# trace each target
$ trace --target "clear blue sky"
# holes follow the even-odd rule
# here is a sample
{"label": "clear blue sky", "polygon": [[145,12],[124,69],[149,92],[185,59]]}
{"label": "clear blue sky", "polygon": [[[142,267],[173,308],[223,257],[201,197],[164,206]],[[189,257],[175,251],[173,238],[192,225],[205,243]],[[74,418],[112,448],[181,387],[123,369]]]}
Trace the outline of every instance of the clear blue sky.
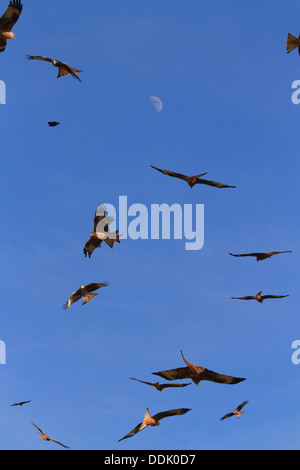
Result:
{"label": "clear blue sky", "polygon": [[[299,402],[300,368],[291,363],[291,343],[300,338],[299,323],[299,108],[291,103],[292,81],[300,79],[300,61],[297,52],[285,55],[286,33],[300,33],[299,1],[267,0],[260,2],[181,0],[121,0],[92,2],[60,0],[45,2],[24,0],[23,14],[14,29],[17,41],[10,41],[1,58],[0,79],[7,84],[7,105],[1,105],[1,310],[0,339],[7,345],[7,365],[0,366],[1,388],[0,415],[1,449],[57,449],[54,444],[45,444],[37,435],[31,421],[73,449],[299,449]],[[205,205],[205,246],[200,252],[186,252],[182,241],[124,241],[113,250],[105,246],[94,253],[90,261],[81,252],[91,230],[95,208],[103,202],[117,203],[119,195],[127,195],[130,203],[196,203]],[[232,387],[207,383],[162,393],[129,380],[129,376],[152,381],[151,372],[183,366],[180,348],[191,362],[225,374],[248,378],[246,382]],[[161,175],[150,168],[150,164],[188,174],[207,172],[211,179],[238,186],[236,190],[221,190],[199,185],[192,190],[182,182]],[[116,442],[141,421],[148,406],[152,414],[177,407],[193,408],[188,415],[163,420],[160,428],[149,428],[128,441]],[[65,313],[61,306],[82,283],[109,281],[110,286],[84,308],[79,302]],[[50,56],[83,70],[81,84],[70,77],[56,79],[57,71],[50,64],[26,61],[25,54]],[[257,264],[254,259],[234,259],[227,253],[292,249],[294,253]],[[230,296],[253,295],[261,290],[273,294],[290,294],[289,298],[263,304],[232,301]],[[222,422],[218,419],[245,400],[250,402],[242,419]],[[164,102],[163,111],[157,115],[148,99],[155,94]],[[32,403],[25,408],[9,408],[13,402],[32,399]],[[47,121],[57,120],[63,125],[50,130]],[[7,0],[0,0],[1,12],[7,8]]]}

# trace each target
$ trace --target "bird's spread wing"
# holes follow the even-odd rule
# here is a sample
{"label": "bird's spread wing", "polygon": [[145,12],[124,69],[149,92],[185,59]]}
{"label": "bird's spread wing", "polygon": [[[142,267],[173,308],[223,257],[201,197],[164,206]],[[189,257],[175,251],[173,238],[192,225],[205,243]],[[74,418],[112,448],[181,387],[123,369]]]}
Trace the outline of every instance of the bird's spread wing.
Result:
{"label": "bird's spread wing", "polygon": [[186,383],[188,384],[161,384],[159,385],[163,388],[178,388],[185,387],[191,385],[191,383]]}
{"label": "bird's spread wing", "polygon": [[263,253],[257,253],[241,254],[236,254],[228,253],[232,256],[237,257],[257,257],[263,255]]}
{"label": "bird's spread wing", "polygon": [[186,379],[190,378],[190,371],[189,367],[182,367],[184,368],[180,368],[169,370],[167,370],[151,374],[156,375],[170,381],[175,380],[179,380]]}
{"label": "bird's spread wing", "polygon": [[135,378],[130,377],[131,380],[137,381],[143,384],[145,384],[150,386],[154,386],[156,385],[150,382],[143,381]]}
{"label": "bird's spread wing", "polygon": [[221,421],[225,420],[234,416],[235,416],[234,413],[230,413],[221,418]]}
{"label": "bird's spread wing", "polygon": [[201,375],[201,380],[204,380],[213,382],[221,384],[225,384],[232,385],[237,384],[246,380],[245,378],[241,378],[230,376],[219,374],[214,372],[207,369],[204,369]]}
{"label": "bird's spread wing", "polygon": [[41,430],[38,426],[33,423],[32,424],[41,434],[45,435],[44,431]]}
{"label": "bird's spread wing", "polygon": [[203,184],[211,186],[218,188],[234,188],[237,186],[231,186],[217,182],[203,179],[199,178],[196,180],[196,184]]}
{"label": "bird's spread wing", "polygon": [[83,250],[85,257],[89,256],[89,258],[90,258],[95,249],[96,249],[101,246],[102,240],[94,238],[91,238],[86,244]]}
{"label": "bird's spread wing", "polygon": [[166,175],[177,178],[181,179],[186,181],[188,178],[187,176],[182,174],[167,170],[160,169],[156,167],[151,165],[152,168]]}
{"label": "bird's spread wing", "polygon": [[[121,439],[117,442],[121,442],[122,440],[130,438],[137,434],[141,429],[140,429],[143,423],[139,423],[134,429]],[[144,427],[143,429],[145,429]]]}
{"label": "bird's spread wing", "polygon": [[107,287],[109,284],[105,282],[105,283],[98,284],[96,283],[92,283],[86,286],[85,285],[85,289],[89,292],[92,292],[104,287]]}
{"label": "bird's spread wing", "polygon": [[277,252],[274,252],[266,253],[270,256],[277,255],[287,253],[293,253],[293,251],[281,251]]}
{"label": "bird's spread wing", "polygon": [[183,415],[192,410],[187,408],[186,408],[182,408],[180,409],[176,409],[158,413],[152,417],[154,418],[152,419],[159,421],[165,418],[178,415]]}
{"label": "bird's spread wing", "polygon": [[263,297],[262,295],[262,300],[271,299],[280,299],[285,298],[290,296],[288,295],[264,295]]}
{"label": "bird's spread wing", "polygon": [[246,401],[244,402],[240,405],[237,407],[236,411],[238,411],[238,412],[242,410],[249,402],[250,401]]}
{"label": "bird's spread wing", "polygon": [[63,306],[64,309],[66,310],[73,304],[79,300],[82,296],[82,294],[78,291],[77,291],[73,293],[70,298]]}
{"label": "bird's spread wing", "polygon": [[30,60],[37,60],[44,61],[48,62],[53,63],[53,59],[43,56],[35,56],[27,55],[27,59]]}
{"label": "bird's spread wing", "polygon": [[60,76],[65,76],[70,75],[74,78],[81,82],[81,80],[78,76],[77,73],[81,73],[83,71],[71,68],[68,64],[60,62],[59,63],[59,70],[57,79],[58,78],[62,77]]}
{"label": "bird's spread wing", "polygon": [[244,297],[232,297],[232,299],[239,300],[255,300],[255,297],[253,296],[246,296]]}
{"label": "bird's spread wing", "polygon": [[[103,205],[99,205],[97,209],[96,210],[94,220],[94,232],[97,232],[97,227],[105,218],[106,220],[107,211],[106,207]],[[103,228],[102,232],[103,231],[104,231],[105,222]],[[99,232],[99,228],[98,226],[98,230]]]}
{"label": "bird's spread wing", "polygon": [[14,0],[10,1],[9,5],[6,11],[0,19],[0,31],[10,32],[18,20],[20,15],[22,11],[23,6],[20,0]]}
{"label": "bird's spread wing", "polygon": [[50,441],[57,444],[66,449],[70,449],[71,448],[67,446],[54,439],[50,438],[49,439]]}

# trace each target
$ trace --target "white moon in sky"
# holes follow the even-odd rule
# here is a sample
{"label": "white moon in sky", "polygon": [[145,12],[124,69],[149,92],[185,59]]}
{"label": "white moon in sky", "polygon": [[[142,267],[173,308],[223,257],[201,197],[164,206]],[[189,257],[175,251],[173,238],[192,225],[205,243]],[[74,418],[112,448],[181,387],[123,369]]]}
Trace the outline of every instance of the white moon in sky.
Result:
{"label": "white moon in sky", "polygon": [[155,96],[152,96],[149,98],[156,112],[159,113],[161,112],[163,108],[163,104],[161,99]]}

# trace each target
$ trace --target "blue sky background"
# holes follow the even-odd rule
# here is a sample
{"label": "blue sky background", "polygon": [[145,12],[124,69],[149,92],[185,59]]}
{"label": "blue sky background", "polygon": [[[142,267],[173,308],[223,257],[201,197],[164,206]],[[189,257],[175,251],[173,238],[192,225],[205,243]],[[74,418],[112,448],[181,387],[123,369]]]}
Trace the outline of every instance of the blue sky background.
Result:
{"label": "blue sky background", "polygon": [[[14,29],[16,36],[1,56],[0,78],[7,86],[7,105],[1,105],[1,288],[2,298],[0,338],[7,345],[7,365],[0,366],[1,386],[0,417],[1,449],[56,449],[55,444],[46,444],[37,436],[31,422],[74,449],[299,449],[299,410],[300,368],[291,363],[291,343],[300,338],[298,297],[299,275],[299,108],[291,103],[292,81],[300,79],[300,61],[296,51],[288,57],[285,52],[286,33],[300,33],[300,7],[298,1],[268,0],[261,2],[178,0],[163,2],[156,0],[99,0],[91,5],[81,1],[54,0],[47,2],[24,0],[23,14]],[[94,210],[103,202],[117,204],[119,195],[128,195],[128,203],[196,203],[205,205],[205,246],[200,252],[186,252],[183,241],[124,241],[113,250],[105,246],[88,260],[81,253],[93,225]],[[129,376],[156,381],[151,372],[183,366],[180,348],[191,362],[225,374],[248,378],[246,382],[232,387],[209,383],[161,392],[129,380]],[[161,175],[150,168],[150,164],[188,174],[207,172],[210,179],[238,186],[236,190],[222,190],[198,185],[192,190],[182,182]],[[128,441],[116,442],[141,421],[148,406],[152,414],[177,407],[193,408],[188,415],[163,420],[160,428],[149,428]],[[61,306],[82,283],[110,281],[95,300],[82,308],[80,301],[65,313]],[[25,54],[50,56],[84,70],[81,84],[70,77],[56,79],[57,70],[47,63],[26,61]],[[279,256],[259,264],[253,259],[234,259],[227,253],[292,249],[295,253]],[[256,302],[235,302],[229,297],[256,294],[259,290],[273,294],[290,294],[289,298],[260,305]],[[250,401],[242,420],[218,420],[246,399]],[[161,97],[165,107],[158,115],[148,101],[152,94]],[[27,408],[9,408],[13,402],[32,399]],[[57,120],[63,125],[50,130],[47,121]],[[7,8],[7,0],[0,0],[1,12]]]}

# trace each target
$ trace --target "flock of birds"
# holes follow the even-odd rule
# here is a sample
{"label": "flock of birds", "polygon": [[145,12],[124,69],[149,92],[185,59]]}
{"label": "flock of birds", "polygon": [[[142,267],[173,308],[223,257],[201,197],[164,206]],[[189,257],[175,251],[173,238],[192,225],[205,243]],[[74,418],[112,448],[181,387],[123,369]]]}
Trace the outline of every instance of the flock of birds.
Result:
{"label": "flock of birds", "polygon": [[[197,386],[203,381],[209,381],[219,384],[236,385],[247,379],[224,375],[211,371],[203,367],[195,365],[187,361],[181,350],[181,356],[186,366],[158,372],[152,374],[168,381],[173,381],[189,379]],[[104,242],[112,249],[116,243],[121,243],[121,236],[118,231],[110,232],[109,228],[114,219],[108,216],[105,206],[101,205],[96,210],[94,221],[94,229],[84,247],[83,252],[85,256],[90,258],[95,250]],[[16,39],[12,30],[21,15],[23,6],[20,0],[11,0],[7,9],[0,19],[0,53],[6,49],[8,39]],[[158,413],[151,416],[147,408],[143,421],[119,441],[132,437],[149,426],[160,426],[160,421],[165,418],[178,415],[183,415],[190,411],[188,407]],[[202,178],[206,173],[193,176],[188,176],[152,166],[152,168],[168,176],[183,180],[192,188],[199,183],[217,188],[234,188],[236,187]],[[63,305],[66,310],[83,297],[83,306],[96,297],[95,291],[108,286],[108,283],[93,283],[86,286],[82,286],[70,296],[69,300]],[[78,74],[83,71],[70,67],[67,63],[42,56],[35,56],[27,55],[28,60],[37,60],[47,62],[58,68],[58,78],[69,75],[81,82]],[[152,387],[161,392],[165,389],[172,388],[185,388],[192,383],[171,383],[149,382],[130,377],[130,379]],[[284,253],[293,253],[289,251],[280,251],[278,252],[234,254],[229,255],[236,257],[254,257],[259,262]],[[288,295],[262,295],[262,291],[255,296],[233,297],[231,299],[246,300],[255,300],[262,304],[267,299],[282,299]],[[300,55],[300,39],[290,34],[287,38],[287,43],[286,47],[288,54],[297,47]],[[40,437],[45,441],[51,441],[69,450],[69,447],[50,437],[34,423],[32,423],[37,430]],[[243,415],[242,409],[249,403],[245,401],[232,412],[221,418],[222,421],[235,416],[239,418]],[[30,400],[12,404],[11,407],[22,407],[32,402]],[[51,127],[58,127],[59,123],[55,121],[47,123]]]}

